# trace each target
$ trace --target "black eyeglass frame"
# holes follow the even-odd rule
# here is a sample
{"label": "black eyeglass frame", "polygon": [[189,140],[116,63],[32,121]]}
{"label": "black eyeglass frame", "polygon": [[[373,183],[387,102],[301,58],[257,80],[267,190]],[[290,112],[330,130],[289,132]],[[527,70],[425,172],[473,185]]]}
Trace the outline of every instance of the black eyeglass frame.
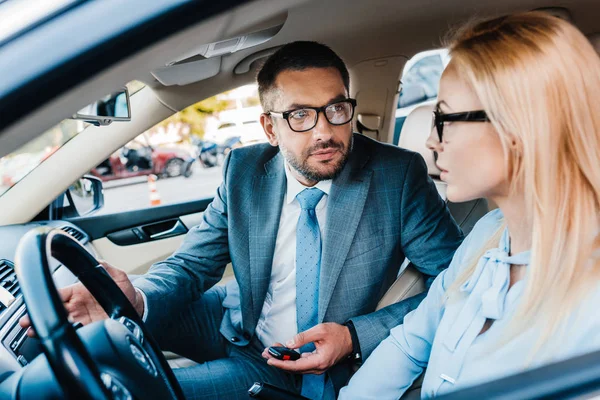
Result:
{"label": "black eyeglass frame", "polygon": [[480,110],[446,114],[442,113],[438,110],[434,110],[433,113],[433,121],[441,144],[443,137],[443,130],[445,122],[490,122],[489,118],[484,110]]}
{"label": "black eyeglass frame", "polygon": [[[278,112],[272,111],[265,114],[271,116],[271,115],[282,118],[286,120],[291,130],[298,133],[306,132],[311,130],[317,125],[320,113],[321,114],[322,112],[326,119],[331,125],[338,126],[344,125],[348,123],[353,119],[357,103],[356,99],[350,98],[345,99],[341,100],[330,103],[321,107],[303,107],[296,109],[286,111],[282,112]],[[291,125],[289,119],[289,115],[294,112],[301,110],[308,110],[308,109],[316,111],[316,116],[315,120],[314,125],[307,129],[303,130],[295,130]],[[350,118],[346,122],[342,123],[332,123],[327,116],[326,109],[331,106],[340,103],[350,103],[352,106],[352,110]]]}

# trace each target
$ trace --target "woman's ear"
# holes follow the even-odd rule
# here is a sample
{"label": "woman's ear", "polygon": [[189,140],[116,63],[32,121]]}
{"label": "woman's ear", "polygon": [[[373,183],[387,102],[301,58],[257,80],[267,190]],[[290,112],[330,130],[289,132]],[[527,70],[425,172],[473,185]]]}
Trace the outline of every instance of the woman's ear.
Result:
{"label": "woman's ear", "polygon": [[275,133],[273,121],[272,117],[265,113],[262,113],[260,117],[260,122],[266,135],[269,142],[273,147],[277,147],[279,144]]}

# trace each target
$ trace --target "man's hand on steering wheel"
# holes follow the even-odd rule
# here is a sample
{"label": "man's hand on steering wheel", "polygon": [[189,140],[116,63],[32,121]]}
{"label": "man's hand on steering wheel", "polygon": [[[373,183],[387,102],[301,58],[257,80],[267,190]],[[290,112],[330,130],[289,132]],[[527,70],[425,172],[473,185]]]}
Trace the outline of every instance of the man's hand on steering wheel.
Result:
{"label": "man's hand on steering wheel", "polygon": [[[79,322],[84,325],[108,318],[108,316],[100,305],[82,283],[76,283],[58,290],[71,322]],[[143,301],[140,295],[135,289],[125,272],[112,266],[104,261],[99,261],[128,299],[141,317],[143,313]],[[19,323],[21,327],[26,328],[31,327],[31,322],[27,314],[20,319]],[[36,336],[33,328],[28,330],[27,334],[31,337]]]}
{"label": "man's hand on steering wheel", "polygon": [[[15,269],[29,317],[19,324],[35,327],[44,356],[35,357],[23,370],[23,379],[33,379],[37,384],[27,387],[22,399],[55,398],[60,391],[62,398],[77,398],[110,400],[115,398],[114,393],[122,393],[119,398],[154,398],[184,400],[183,392],[172,370],[158,345],[140,317],[142,300],[124,272],[100,262],[78,242],[63,231],[46,227],[31,229],[20,241],[15,254]],[[56,260],[82,282],[59,291],[55,285],[50,259]],[[72,319],[87,325],[78,329],[72,326]],[[46,387],[49,392],[38,393],[40,387]]]}

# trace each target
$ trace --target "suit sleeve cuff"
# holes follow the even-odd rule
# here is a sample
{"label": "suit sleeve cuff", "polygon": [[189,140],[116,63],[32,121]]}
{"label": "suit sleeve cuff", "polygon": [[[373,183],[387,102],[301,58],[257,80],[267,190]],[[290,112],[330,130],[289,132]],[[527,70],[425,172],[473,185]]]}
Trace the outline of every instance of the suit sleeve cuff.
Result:
{"label": "suit sleeve cuff", "polygon": [[353,322],[350,320],[342,324],[348,328],[351,336],[352,342],[352,352],[348,358],[358,365],[362,365],[362,355],[359,341],[357,332]]}
{"label": "suit sleeve cuff", "polygon": [[135,288],[136,292],[138,292],[140,295],[142,299],[144,308],[143,314],[141,317],[143,322],[146,322],[147,317],[148,313],[148,303],[147,298],[145,294],[141,289]]}

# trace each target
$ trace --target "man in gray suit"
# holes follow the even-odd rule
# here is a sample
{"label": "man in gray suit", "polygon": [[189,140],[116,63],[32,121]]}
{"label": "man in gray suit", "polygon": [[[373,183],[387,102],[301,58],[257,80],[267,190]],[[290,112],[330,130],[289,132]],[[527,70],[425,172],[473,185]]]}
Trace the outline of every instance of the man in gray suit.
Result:
{"label": "man in gray suit", "polygon": [[[106,267],[136,308],[162,347],[202,363],[194,367],[174,370],[188,398],[247,398],[247,391],[254,381],[264,381],[310,398],[333,398],[350,376],[353,366],[366,358],[393,327],[403,322],[404,315],[418,305],[423,295],[375,311],[377,303],[396,278],[405,256],[423,273],[433,277],[446,268],[463,237],[428,176],[422,156],[354,134],[350,128],[356,102],[349,98],[349,74],[343,62],[329,47],[313,42],[294,42],[281,48],[266,61],[258,76],[259,91],[264,112],[260,119],[270,143],[232,150],[223,167],[223,180],[200,225],[191,229],[181,247],[167,260],[155,264],[148,273],[131,284],[125,275],[110,266]],[[88,293],[79,284],[63,294],[72,317],[85,323],[101,317]],[[304,353],[298,361],[282,361],[271,358],[264,348],[280,342]],[[216,286],[229,262],[233,265],[236,280],[225,286]]]}

